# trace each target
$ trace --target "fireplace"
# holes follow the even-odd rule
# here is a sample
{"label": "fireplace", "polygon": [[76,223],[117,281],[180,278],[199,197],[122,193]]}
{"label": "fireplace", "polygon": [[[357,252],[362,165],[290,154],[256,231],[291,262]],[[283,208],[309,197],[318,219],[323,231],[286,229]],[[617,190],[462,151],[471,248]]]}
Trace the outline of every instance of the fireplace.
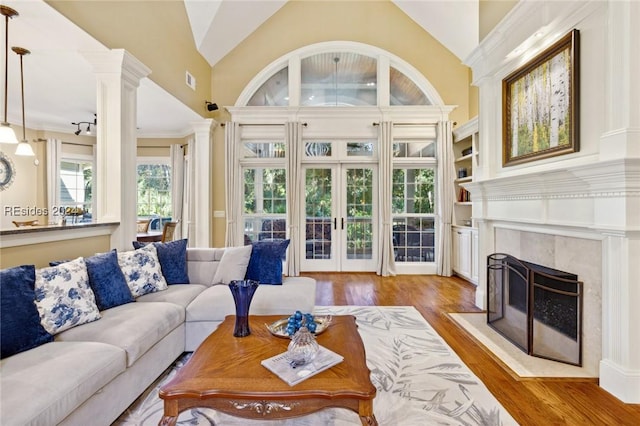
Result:
{"label": "fireplace", "polygon": [[489,325],[529,355],[581,366],[582,362],[582,304],[583,284],[575,274],[554,269],[521,260],[507,254],[495,253],[487,257],[487,321]]}

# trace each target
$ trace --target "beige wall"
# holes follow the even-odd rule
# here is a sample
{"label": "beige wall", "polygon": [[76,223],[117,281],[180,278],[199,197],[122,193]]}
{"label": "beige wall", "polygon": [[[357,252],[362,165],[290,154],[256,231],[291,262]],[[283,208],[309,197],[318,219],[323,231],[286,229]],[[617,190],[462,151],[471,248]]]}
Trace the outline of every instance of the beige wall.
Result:
{"label": "beige wall", "polygon": [[479,40],[482,41],[504,17],[518,2],[518,0],[479,0]]}
{"label": "beige wall", "polygon": [[[446,104],[458,106],[451,115],[452,120],[461,124],[477,113],[477,93],[472,107],[470,97],[475,88],[470,89],[470,70],[447,49],[419,26],[390,1],[292,1],[284,6],[259,28],[214,66],[212,76],[212,99],[221,106],[234,105],[240,93],[255,75],[276,59],[296,49],[319,42],[340,40],[360,42],[386,50],[408,62],[422,73],[436,89]],[[213,195],[213,210],[224,210],[224,185],[215,184],[224,182],[224,128],[217,127],[214,134]],[[224,244],[225,219],[213,219],[213,245],[218,246]],[[222,110],[213,118],[223,122],[228,118]]]}
{"label": "beige wall", "polygon": [[4,248],[0,249],[0,268],[6,268],[26,264],[33,264],[38,268],[49,266],[49,262],[58,260],[73,259],[81,256],[88,257],[96,253],[106,252],[110,250],[110,236],[104,236],[76,239],[22,246]]}
{"label": "beige wall", "polygon": [[170,157],[170,146],[174,144],[178,144],[182,145],[187,143],[186,138],[139,138],[137,141],[137,153],[138,157]]}
{"label": "beige wall", "polygon": [[[49,4],[107,47],[112,48],[124,48],[152,70],[149,78],[203,117],[206,113],[204,103],[211,95],[210,79],[211,67],[196,49],[183,1],[162,1],[158,0],[140,1],[86,1],[46,0]],[[185,84],[185,74],[187,70],[196,78],[197,86],[195,92]]]}

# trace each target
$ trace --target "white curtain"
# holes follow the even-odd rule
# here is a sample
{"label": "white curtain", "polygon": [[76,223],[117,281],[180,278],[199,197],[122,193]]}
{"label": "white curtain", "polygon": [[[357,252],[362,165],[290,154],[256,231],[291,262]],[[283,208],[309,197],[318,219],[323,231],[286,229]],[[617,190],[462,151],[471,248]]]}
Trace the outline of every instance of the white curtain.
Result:
{"label": "white curtain", "polygon": [[298,122],[287,122],[285,126],[286,135],[288,168],[287,169],[287,220],[289,232],[290,243],[288,249],[288,256],[287,260],[288,268],[287,272],[289,276],[298,276],[300,272],[300,238],[302,238],[299,231],[301,225],[300,208],[302,188],[301,183],[303,179],[301,167],[302,143],[302,124]]}
{"label": "white curtain", "polygon": [[184,188],[183,192],[184,196],[183,213],[182,211],[183,221],[182,230],[189,242],[189,247],[193,247],[195,240],[194,229],[193,222],[194,224],[195,201],[194,190],[194,172],[195,138],[191,137],[187,145],[187,153],[185,161],[184,180]]}
{"label": "white curtain", "polygon": [[51,224],[60,222],[61,217],[52,215],[57,211],[55,207],[59,205],[60,181],[60,161],[62,153],[62,141],[58,139],[50,138],[47,141],[46,159],[47,165],[47,203],[49,210],[49,223]]}
{"label": "white curtain", "polygon": [[452,146],[452,125],[450,121],[442,121],[438,123],[437,147],[438,151],[438,191],[438,212],[440,219],[438,222],[438,231],[439,237],[438,241],[437,274],[443,276],[452,276],[452,271],[451,267],[452,245],[451,235],[452,229],[452,214],[454,199],[454,192],[453,183],[455,174],[454,173]]}
{"label": "white curtain", "polygon": [[379,224],[379,233],[380,237],[379,242],[378,263],[377,274],[383,276],[392,276],[396,275],[395,266],[392,229],[392,189],[393,167],[392,161],[393,157],[393,122],[381,122],[379,128]]}
{"label": "white curtain", "polygon": [[171,182],[172,208],[172,220],[179,223],[175,230],[174,238],[175,240],[182,239],[183,204],[185,195],[184,192],[184,165],[185,161],[184,156],[184,147],[174,143],[170,148],[170,155],[172,179]]}
{"label": "white curtain", "polygon": [[238,159],[238,148],[240,141],[240,127],[238,122],[227,122],[225,126],[225,198],[226,206],[225,210],[226,218],[226,225],[225,246],[230,247],[244,244],[244,240],[242,235],[238,235],[238,227],[235,221],[241,219],[239,208],[242,204],[243,191],[241,175]]}

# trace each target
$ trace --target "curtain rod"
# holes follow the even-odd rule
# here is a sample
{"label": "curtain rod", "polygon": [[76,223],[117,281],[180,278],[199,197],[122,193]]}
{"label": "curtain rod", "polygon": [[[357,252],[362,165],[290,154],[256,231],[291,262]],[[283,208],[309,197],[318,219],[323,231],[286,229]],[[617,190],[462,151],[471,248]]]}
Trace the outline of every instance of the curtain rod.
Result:
{"label": "curtain rod", "polygon": [[[282,123],[262,123],[264,124],[256,123],[240,123],[239,126],[283,126],[286,124]],[[304,122],[306,123],[302,123],[302,126],[307,127],[308,123]],[[221,127],[225,127],[226,123],[221,123],[220,125]]]}
{"label": "curtain rod", "polygon": [[63,141],[60,143],[68,145],[82,146],[89,147],[93,147],[97,145],[93,144],[86,144],[70,142]]}
{"label": "curtain rod", "polygon": [[[70,142],[62,141],[63,144],[70,145],[89,147],[93,147],[97,145],[93,144],[85,144]],[[144,145],[146,146],[137,146],[137,148],[170,148],[170,146],[148,146]],[[46,142],[46,140],[39,139],[37,140],[33,140],[33,142]],[[181,144],[180,147],[184,147],[188,145],[187,144]]]}
{"label": "curtain rod", "polygon": [[[392,125],[397,126],[421,126],[430,125],[434,125],[437,124],[432,122],[430,123],[407,123],[397,122],[399,123],[392,122]],[[378,126],[381,124],[378,122],[373,122],[372,125],[374,126]],[[453,122],[453,125],[457,125],[457,122]]]}

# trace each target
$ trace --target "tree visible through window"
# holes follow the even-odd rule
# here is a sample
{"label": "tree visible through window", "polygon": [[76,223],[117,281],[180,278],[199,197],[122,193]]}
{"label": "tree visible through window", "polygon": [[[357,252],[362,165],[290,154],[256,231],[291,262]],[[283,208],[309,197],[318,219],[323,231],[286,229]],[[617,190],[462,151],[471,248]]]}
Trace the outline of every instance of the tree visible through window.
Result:
{"label": "tree visible through window", "polygon": [[392,203],[393,225],[393,239],[395,258],[395,262],[435,262],[435,251],[434,232],[435,218],[434,214],[435,208],[435,168],[396,168],[393,172]]}
{"label": "tree visible through window", "polygon": [[171,192],[171,166],[164,164],[139,164],[137,167],[137,213],[139,217],[144,217],[159,216],[165,218],[170,218],[172,213]]}
{"label": "tree visible through window", "polygon": [[286,235],[286,170],[282,168],[248,168],[243,171],[244,181],[244,233],[246,237],[245,242],[269,239],[284,239]]}

